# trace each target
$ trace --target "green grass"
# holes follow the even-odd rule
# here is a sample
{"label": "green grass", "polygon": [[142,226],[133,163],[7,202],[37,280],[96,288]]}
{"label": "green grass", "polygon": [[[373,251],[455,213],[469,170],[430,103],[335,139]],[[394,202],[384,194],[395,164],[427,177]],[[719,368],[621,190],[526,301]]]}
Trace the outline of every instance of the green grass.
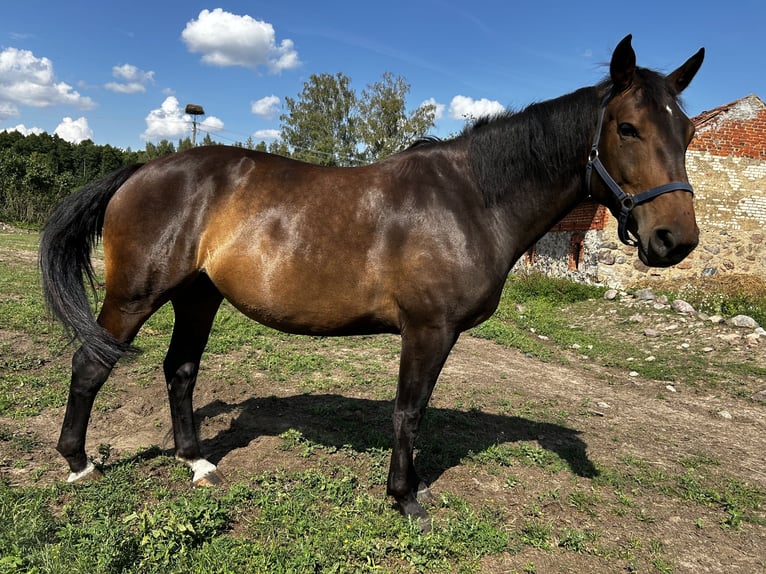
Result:
{"label": "green grass", "polygon": [[442,517],[436,533],[424,536],[417,525],[403,521],[384,498],[361,487],[355,469],[333,463],[300,472],[277,471],[249,476],[224,490],[198,489],[190,493],[167,474],[168,486],[153,489],[132,464],[112,465],[106,478],[92,485],[15,488],[0,482],[0,548],[4,549],[0,572],[246,572],[297,572],[450,571],[455,563],[462,564],[463,571],[474,571],[482,555],[504,551],[510,539],[496,514],[474,510],[457,497],[445,497],[440,503]]}

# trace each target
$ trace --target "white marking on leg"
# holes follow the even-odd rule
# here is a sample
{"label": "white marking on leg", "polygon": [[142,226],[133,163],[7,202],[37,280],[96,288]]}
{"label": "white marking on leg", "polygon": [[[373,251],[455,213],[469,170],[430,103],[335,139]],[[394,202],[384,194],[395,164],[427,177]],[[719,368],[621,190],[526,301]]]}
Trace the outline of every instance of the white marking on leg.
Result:
{"label": "white marking on leg", "polygon": [[205,459],[203,458],[195,460],[190,460],[179,457],[177,457],[178,460],[183,462],[188,465],[193,472],[193,482],[195,483],[209,475],[213,474],[217,471],[217,467]]}
{"label": "white marking on leg", "polygon": [[96,468],[92,461],[89,460],[85,468],[81,471],[77,473],[73,472],[68,476],[67,481],[69,483],[73,483],[78,481],[92,473]]}

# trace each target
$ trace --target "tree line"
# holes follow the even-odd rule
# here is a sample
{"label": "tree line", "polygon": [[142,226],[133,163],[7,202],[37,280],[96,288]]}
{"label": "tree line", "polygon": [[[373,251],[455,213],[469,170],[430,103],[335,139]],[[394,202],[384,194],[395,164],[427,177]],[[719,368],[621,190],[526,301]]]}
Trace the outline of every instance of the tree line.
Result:
{"label": "tree line", "polygon": [[[285,110],[280,117],[281,138],[268,144],[264,141],[256,142],[251,138],[232,145],[274,153],[322,165],[343,166],[360,165],[381,159],[404,148],[415,139],[424,135],[434,124],[435,108],[431,105],[424,105],[409,111],[405,100],[411,86],[402,78],[386,72],[379,81],[369,85],[359,94],[351,86],[351,78],[339,73],[313,75],[305,82],[301,93],[295,98],[285,97]],[[25,135],[15,132],[0,132],[0,221],[25,226],[36,227],[42,225],[59,201],[80,187],[127,164],[147,161],[193,147],[188,137],[174,143],[164,139],[158,143],[147,142],[144,150],[125,150],[109,145],[97,145],[88,140],[75,144],[46,133]],[[207,132],[200,145],[211,145],[216,143]]]}

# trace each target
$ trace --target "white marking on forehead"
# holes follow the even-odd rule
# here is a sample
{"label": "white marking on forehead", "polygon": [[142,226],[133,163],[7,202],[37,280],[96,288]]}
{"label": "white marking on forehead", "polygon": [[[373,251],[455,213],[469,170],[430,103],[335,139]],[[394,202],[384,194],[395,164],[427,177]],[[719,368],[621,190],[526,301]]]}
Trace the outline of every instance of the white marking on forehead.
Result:
{"label": "white marking on forehead", "polygon": [[665,108],[670,115],[673,116],[673,111],[670,105],[666,105],[666,107]]}

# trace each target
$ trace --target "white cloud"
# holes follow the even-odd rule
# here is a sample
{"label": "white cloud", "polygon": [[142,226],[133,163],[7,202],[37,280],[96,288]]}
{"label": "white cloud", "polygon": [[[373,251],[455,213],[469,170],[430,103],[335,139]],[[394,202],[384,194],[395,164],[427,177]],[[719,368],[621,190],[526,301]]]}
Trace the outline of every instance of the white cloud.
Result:
{"label": "white cloud", "polygon": [[27,128],[24,124],[20,124],[14,127],[4,128],[0,129],[0,132],[18,132],[23,135],[29,135],[33,134],[38,135],[44,132],[44,130],[40,128],[35,127]]}
{"label": "white cloud", "polygon": [[253,139],[257,141],[266,140],[276,140],[281,139],[281,132],[276,129],[262,129],[257,131],[253,133]]}
{"label": "white cloud", "polygon": [[[169,96],[163,102],[160,108],[151,110],[145,119],[147,127],[145,131],[141,134],[141,138],[146,141],[158,141],[164,139],[178,139],[191,136],[192,122],[192,117],[182,111],[178,99],[173,96]],[[214,116],[208,116],[198,124],[198,131],[211,132],[221,131],[224,127],[223,121]]]}
{"label": "white cloud", "polygon": [[93,138],[93,132],[89,126],[86,117],[81,117],[74,121],[71,117],[64,117],[62,121],[58,126],[54,132],[58,136],[67,141],[74,144],[78,144],[85,140]]}
{"label": "white cloud", "polygon": [[504,111],[504,106],[498,102],[489,100],[485,98],[477,100],[467,96],[457,95],[452,99],[449,109],[449,114],[452,119],[475,119],[486,116],[497,114]]}
{"label": "white cloud", "polygon": [[251,109],[252,113],[258,116],[268,119],[274,119],[279,114],[281,102],[280,98],[274,95],[270,95],[253,102],[252,101]]}
{"label": "white cloud", "polygon": [[47,58],[37,58],[31,51],[7,48],[0,52],[0,119],[19,115],[19,106],[46,107],[60,104],[77,106],[82,109],[92,109],[95,105],[91,98],[83,96],[68,84],[56,80],[51,60]]}
{"label": "white cloud", "polygon": [[273,26],[269,23],[255,19],[247,15],[236,15],[216,7],[213,11],[202,10],[197,19],[188,22],[181,35],[187,47],[191,52],[202,53],[202,62],[217,66],[239,66],[254,69],[265,65],[273,74],[299,66],[300,61],[292,40],[284,39],[277,45]]}
{"label": "white cloud", "polygon": [[199,125],[199,129],[203,131],[212,132],[216,132],[224,130],[224,125],[223,121],[218,118],[214,116],[207,116]]}
{"label": "white cloud", "polygon": [[438,103],[434,98],[430,98],[422,102],[420,107],[423,107],[427,105],[432,105],[434,108],[434,120],[438,120],[442,118],[446,107],[445,104]]}
{"label": "white cloud", "polygon": [[154,72],[150,71],[146,72],[130,64],[122,64],[124,65],[112,67],[112,76],[120,81],[114,82],[110,82],[105,85],[105,88],[111,91],[125,94],[142,93],[146,92],[146,84],[154,82]]}

